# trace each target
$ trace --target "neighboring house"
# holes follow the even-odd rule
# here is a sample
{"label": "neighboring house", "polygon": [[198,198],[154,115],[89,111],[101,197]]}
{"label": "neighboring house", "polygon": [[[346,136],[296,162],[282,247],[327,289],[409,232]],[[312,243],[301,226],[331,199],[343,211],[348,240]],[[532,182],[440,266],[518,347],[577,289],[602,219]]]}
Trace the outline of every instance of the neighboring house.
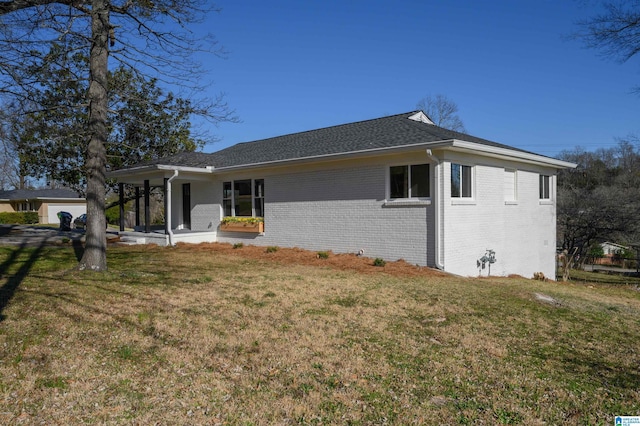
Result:
{"label": "neighboring house", "polygon": [[[134,234],[139,243],[155,241],[161,244],[209,241],[303,248],[311,250],[358,253],[390,260],[403,259],[409,263],[433,267],[464,276],[518,274],[529,278],[538,272],[555,279],[556,216],[556,174],[559,169],[575,167],[573,164],[435,126],[422,111],[406,113],[235,145],[214,153],[185,153],[109,173],[121,183],[143,188],[146,195],[152,186],[164,187],[167,224],[162,234],[154,236],[147,220],[143,233]],[[247,216],[264,217],[264,231],[252,233],[229,231],[220,226],[224,216]]]}
{"label": "neighboring house", "polygon": [[10,212],[33,211],[38,213],[39,223],[46,224],[59,224],[57,213],[61,211],[69,212],[74,218],[86,212],[86,200],[77,193],[67,189],[18,189],[16,190],[0,191],[0,212]]}
{"label": "neighboring house", "polygon": [[624,262],[623,254],[632,248],[625,246],[611,242],[604,242],[600,244],[604,254],[604,257],[595,259],[594,262],[595,264],[604,265],[615,265],[622,266]]}

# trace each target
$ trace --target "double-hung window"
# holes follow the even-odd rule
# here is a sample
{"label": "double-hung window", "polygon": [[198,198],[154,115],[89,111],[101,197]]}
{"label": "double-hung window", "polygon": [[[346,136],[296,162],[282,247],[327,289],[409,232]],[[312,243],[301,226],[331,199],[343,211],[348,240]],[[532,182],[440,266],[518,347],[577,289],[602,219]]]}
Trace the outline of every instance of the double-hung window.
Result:
{"label": "double-hung window", "polygon": [[539,196],[540,200],[549,200],[551,199],[550,184],[550,176],[546,175],[539,175]]}
{"label": "double-hung window", "polygon": [[472,198],[472,167],[470,166],[453,163],[451,165],[451,198]]}
{"label": "double-hung window", "polygon": [[246,179],[244,180],[239,180],[223,182],[223,206],[224,216],[229,216],[262,217],[264,214],[264,179]]}
{"label": "double-hung window", "polygon": [[414,165],[391,166],[389,169],[389,195],[391,199],[424,198],[428,198],[430,194],[429,164],[416,164]]}

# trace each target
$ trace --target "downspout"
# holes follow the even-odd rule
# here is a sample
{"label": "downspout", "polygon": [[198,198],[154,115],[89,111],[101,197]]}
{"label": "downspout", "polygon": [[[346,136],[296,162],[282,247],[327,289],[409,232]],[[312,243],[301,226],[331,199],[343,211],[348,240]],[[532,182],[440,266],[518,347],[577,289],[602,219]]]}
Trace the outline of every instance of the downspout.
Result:
{"label": "downspout", "polygon": [[173,176],[168,179],[167,182],[166,196],[167,198],[167,206],[166,219],[168,223],[167,229],[169,237],[169,245],[172,246],[174,245],[173,238],[174,237],[171,224],[171,208],[172,202],[171,195],[172,181],[179,175],[179,171],[175,168]]}
{"label": "downspout", "polygon": [[436,163],[435,172],[435,182],[436,192],[434,213],[435,225],[435,264],[438,269],[444,270],[444,263],[442,260],[442,250],[443,248],[441,242],[441,205],[442,201],[441,182],[441,162],[437,157],[433,155],[431,149],[427,149],[426,154],[432,161]]}

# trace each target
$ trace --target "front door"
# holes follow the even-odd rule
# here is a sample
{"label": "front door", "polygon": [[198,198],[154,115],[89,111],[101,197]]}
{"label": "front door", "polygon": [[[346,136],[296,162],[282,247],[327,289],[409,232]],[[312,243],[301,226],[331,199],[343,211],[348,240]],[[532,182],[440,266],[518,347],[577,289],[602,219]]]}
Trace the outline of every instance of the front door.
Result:
{"label": "front door", "polygon": [[182,207],[183,227],[186,229],[191,229],[191,207],[190,186],[189,182],[182,185]]}

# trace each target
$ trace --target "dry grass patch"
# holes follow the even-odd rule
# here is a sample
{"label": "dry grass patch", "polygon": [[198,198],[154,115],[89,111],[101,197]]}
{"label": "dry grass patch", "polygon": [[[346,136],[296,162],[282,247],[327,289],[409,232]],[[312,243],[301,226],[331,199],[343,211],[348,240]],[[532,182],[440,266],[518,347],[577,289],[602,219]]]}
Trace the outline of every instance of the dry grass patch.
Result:
{"label": "dry grass patch", "polygon": [[[75,258],[72,249],[22,250],[18,248],[0,248],[1,286],[11,300],[3,305],[0,327],[0,424],[386,424],[611,424],[614,415],[640,413],[640,353],[640,294],[629,287],[607,287],[539,282],[521,279],[462,279],[394,261],[375,268],[370,259],[333,255],[321,259],[316,253],[282,249],[267,254],[264,249],[211,244],[173,248],[141,247],[109,249],[109,271],[101,274],[71,271]],[[547,295],[560,303],[552,305],[536,299],[536,294]]]}

